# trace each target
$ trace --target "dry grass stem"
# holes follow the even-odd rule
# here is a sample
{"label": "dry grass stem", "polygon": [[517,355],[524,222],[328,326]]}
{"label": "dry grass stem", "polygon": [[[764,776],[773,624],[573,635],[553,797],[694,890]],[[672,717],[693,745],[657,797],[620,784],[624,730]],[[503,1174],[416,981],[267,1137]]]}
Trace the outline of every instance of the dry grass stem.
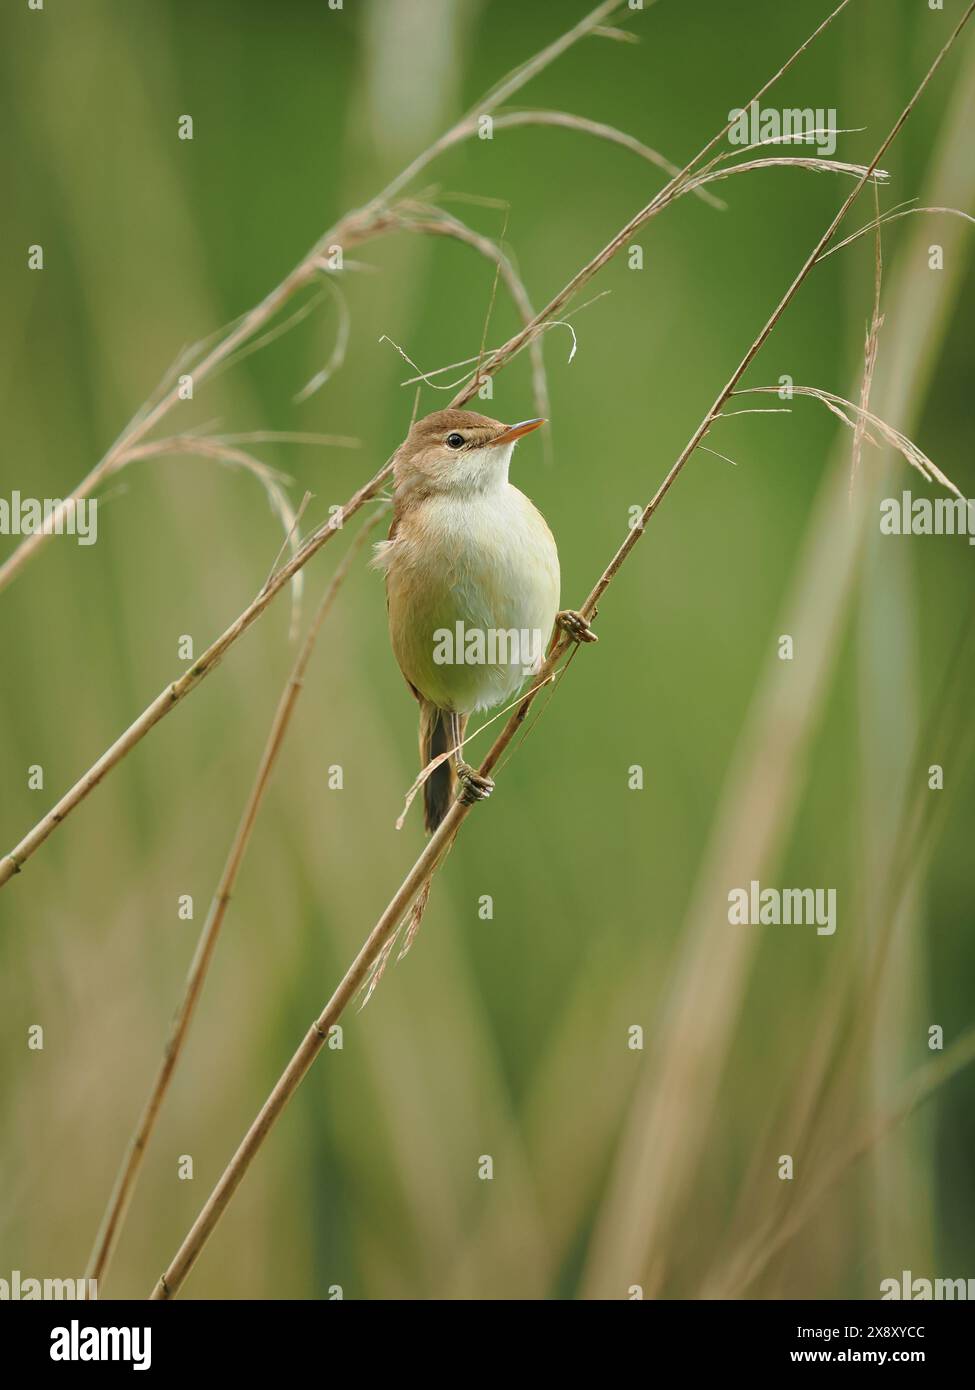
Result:
{"label": "dry grass stem", "polygon": [[887,1134],[911,1115],[949,1079],[975,1060],[975,1030],[971,1030],[935,1061],[920,1069],[903,1088],[899,1101],[888,1112],[871,1118],[858,1130],[848,1144],[826,1162],[821,1177],[787,1212],[774,1231],[738,1274],[735,1285],[738,1296],[753,1283],[774,1257],[812,1216],[823,1198],[859,1159],[867,1153]]}
{"label": "dry grass stem", "polygon": [[[419,204],[404,204],[400,226],[405,230],[424,235],[448,237],[465,243],[495,265],[524,323],[528,324],[534,319],[535,313],[526,289],[511,260],[497,243],[476,231],[460,220],[439,210]],[[535,409],[540,416],[548,418],[551,412],[547,381],[540,343],[534,340],[530,345],[530,351]]]}
{"label": "dry grass stem", "polygon": [[[827,1087],[841,1096],[851,1087],[875,1026],[880,988],[900,914],[935,836],[938,821],[946,818],[946,799],[933,800],[922,790],[902,817],[889,857],[891,871],[884,879],[878,913],[884,925],[877,938],[864,943],[863,989],[854,996],[854,977],[845,958],[839,956],[824,992],[825,1005],[783,1140],[780,1127],[777,1146],[804,1155],[803,1162],[814,1172],[821,1160],[813,1154],[817,1124],[826,1129]],[[802,1216],[798,1221],[787,1191],[780,1189],[769,1213],[757,1227],[742,1203],[739,1223],[747,1233],[737,1248],[709,1277],[701,1296],[707,1298],[740,1298],[795,1235],[831,1183],[825,1184],[800,1202]],[[923,788],[932,746],[951,747],[959,767],[967,766],[975,748],[975,734],[967,723],[967,704],[961,657],[975,627],[975,610],[972,606],[925,727],[917,729],[908,784]],[[964,1037],[937,1065],[958,1054],[958,1067],[968,1063]],[[958,1069],[950,1063],[943,1074],[935,1072],[929,1094]],[[822,1146],[822,1163],[830,1170],[835,1156]],[[864,1133],[882,1137],[875,1124],[867,1124]],[[771,1145],[763,1143],[755,1151],[766,1159]],[[901,1119],[908,1111],[895,1105],[894,1111]],[[841,1164],[832,1177],[840,1177],[847,1164]],[[858,1145],[848,1161],[859,1155]]]}
{"label": "dry grass stem", "polygon": [[[926,206],[924,207],[910,207],[897,210],[893,209],[882,215],[879,220],[882,226],[899,219],[917,214],[943,214],[956,216],[975,225],[975,217],[959,209],[945,206]],[[870,222],[824,252],[820,259],[823,260],[848,246],[874,229],[877,222]]]}
{"label": "dry grass stem", "polygon": [[247,801],[199,938],[181,998],[172,1022],[158,1071],[125,1154],[90,1258],[86,1278],[103,1282],[129,1206],[153,1130],[188,1035],[220,933],[268,786],[286,737],[303,684],[308,665],[324,623],[353,564],[379,522],[390,510],[385,503],[360,529],[335,572],[316,611],[277,706]]}
{"label": "dry grass stem", "polygon": [[[192,455],[211,459],[248,472],[260,482],[265,491],[270,508],[283,527],[286,544],[296,556],[299,546],[297,532],[298,516],[283,485],[291,481],[287,476],[272,468],[227,438],[193,434],[187,434],[133,447],[125,456],[125,463],[172,455]],[[298,570],[292,580],[292,607],[291,630],[293,635],[299,625],[304,575]]]}
{"label": "dry grass stem", "polygon": [[[870,425],[882,441],[893,448],[929,482],[937,482],[959,499],[965,500],[960,490],[917,445],[902,433],[867,409],[829,391],[804,385],[792,385],[789,389],[793,394],[817,400],[856,434],[861,424],[860,437],[879,448],[879,440],[865,428]],[[755,393],[780,395],[782,388],[778,386],[745,388],[735,391],[735,395]],[[867,343],[868,353],[871,348],[872,327]],[[853,412],[853,420],[847,412]]]}
{"label": "dry grass stem", "polygon": [[875,188],[875,215],[876,219],[874,297],[871,318],[865,337],[864,354],[864,369],[861,385],[859,407],[856,418],[851,456],[850,487],[851,497],[854,488],[861,458],[869,409],[870,393],[876,366],[880,332],[884,319],[880,312],[881,295],[883,276],[883,261],[879,198]]}
{"label": "dry grass stem", "polygon": [[320,525],[305,539],[287,562],[275,571],[257,595],[239,616],[179,678],[167,685],[142,713],[0,863],[0,885],[9,881],[64,820],[135,746],[193,690],[209,675],[236,640],[251,626],[308,560],[335,536],[359,509],[379,492],[392,471],[390,461],[352,496],[342,509]]}
{"label": "dry grass stem", "polygon": [[[620,0],[605,0],[577,24],[507,76],[479,101],[478,105],[426,149],[365,206],[346,215],[325,232],[285,278],[254,307],[234,321],[228,330],[181,354],[164,381],[171,384],[177,374],[190,371],[197,389],[216,369],[270,329],[273,322],[295,295],[317,280],[327,263],[323,260],[332,246],[340,245],[344,252],[389,229],[389,208],[400,191],[446,149],[475,135],[479,117],[493,112],[568,49],[621,9]],[[63,500],[54,518],[60,522],[75,502],[88,496],[123,465],[125,454],[148,435],[179,400],[177,385],[166,384],[158,398],[140,408],[103,457]],[[0,567],[0,591],[17,575],[50,535],[40,530],[25,538]]]}
{"label": "dry grass stem", "polygon": [[[673,177],[680,174],[680,168],[665,156],[628,134],[609,125],[561,111],[545,110],[526,110],[502,113],[494,118],[494,130],[528,125],[557,127],[588,134],[625,148]],[[704,189],[695,189],[696,196],[716,209],[725,210],[727,206],[722,200]]]}
{"label": "dry grass stem", "polygon": [[764,157],[735,164],[715,165],[709,170],[687,181],[680,192],[692,191],[712,182],[720,181],[737,174],[779,167],[795,167],[812,171],[845,174],[859,179],[867,177],[872,183],[881,184],[889,181],[889,174],[879,169],[868,169],[864,165],[813,156],[793,155]]}

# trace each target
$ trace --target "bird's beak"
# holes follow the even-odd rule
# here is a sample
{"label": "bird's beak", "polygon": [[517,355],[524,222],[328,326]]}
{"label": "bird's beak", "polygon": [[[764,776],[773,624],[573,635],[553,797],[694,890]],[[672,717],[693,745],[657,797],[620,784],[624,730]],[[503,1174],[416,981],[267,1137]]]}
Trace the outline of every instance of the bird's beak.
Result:
{"label": "bird's beak", "polygon": [[496,437],[491,447],[515,442],[524,435],[538,428],[547,422],[541,418],[527,420],[507,427],[500,436]]}

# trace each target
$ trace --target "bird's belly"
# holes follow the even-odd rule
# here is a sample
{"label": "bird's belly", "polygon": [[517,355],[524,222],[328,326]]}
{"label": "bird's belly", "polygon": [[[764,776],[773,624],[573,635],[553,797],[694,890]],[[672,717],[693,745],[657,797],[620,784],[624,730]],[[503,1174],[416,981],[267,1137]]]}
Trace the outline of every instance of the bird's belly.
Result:
{"label": "bird's belly", "polygon": [[542,661],[559,603],[559,569],[556,547],[548,527],[533,505],[513,488],[513,496],[494,504],[481,498],[469,503],[451,499],[435,500],[426,505],[421,534],[413,536],[400,564],[391,564],[388,573],[391,633],[396,656],[407,678],[427,698],[442,708],[465,712],[489,708],[511,698]]}

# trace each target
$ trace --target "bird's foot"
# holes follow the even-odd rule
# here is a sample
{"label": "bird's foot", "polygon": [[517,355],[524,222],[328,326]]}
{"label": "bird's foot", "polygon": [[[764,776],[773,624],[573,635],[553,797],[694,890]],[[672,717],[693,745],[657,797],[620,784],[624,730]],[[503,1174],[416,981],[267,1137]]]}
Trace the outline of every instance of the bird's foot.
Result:
{"label": "bird's foot", "polygon": [[574,641],[578,643],[593,643],[598,641],[598,637],[593,631],[589,622],[582,614],[574,610],[561,610],[556,617],[556,626],[563,631]]}
{"label": "bird's foot", "polygon": [[471,766],[465,762],[458,760],[456,767],[456,773],[459,786],[458,798],[462,804],[469,805],[485,800],[490,796],[494,789],[495,784],[491,778],[482,776]]}

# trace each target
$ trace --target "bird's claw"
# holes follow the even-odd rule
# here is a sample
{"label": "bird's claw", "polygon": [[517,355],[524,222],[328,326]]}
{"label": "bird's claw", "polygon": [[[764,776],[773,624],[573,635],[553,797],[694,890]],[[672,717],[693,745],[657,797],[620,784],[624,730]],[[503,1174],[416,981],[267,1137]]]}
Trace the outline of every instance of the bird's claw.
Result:
{"label": "bird's claw", "polygon": [[589,622],[582,614],[574,610],[562,610],[557,615],[555,624],[574,641],[578,643],[593,643],[598,641],[598,637],[593,631]]}
{"label": "bird's claw", "polygon": [[457,764],[456,773],[459,786],[458,799],[462,804],[471,805],[487,799],[494,790],[494,783],[491,778],[482,776],[472,767],[468,763],[461,762]]}

